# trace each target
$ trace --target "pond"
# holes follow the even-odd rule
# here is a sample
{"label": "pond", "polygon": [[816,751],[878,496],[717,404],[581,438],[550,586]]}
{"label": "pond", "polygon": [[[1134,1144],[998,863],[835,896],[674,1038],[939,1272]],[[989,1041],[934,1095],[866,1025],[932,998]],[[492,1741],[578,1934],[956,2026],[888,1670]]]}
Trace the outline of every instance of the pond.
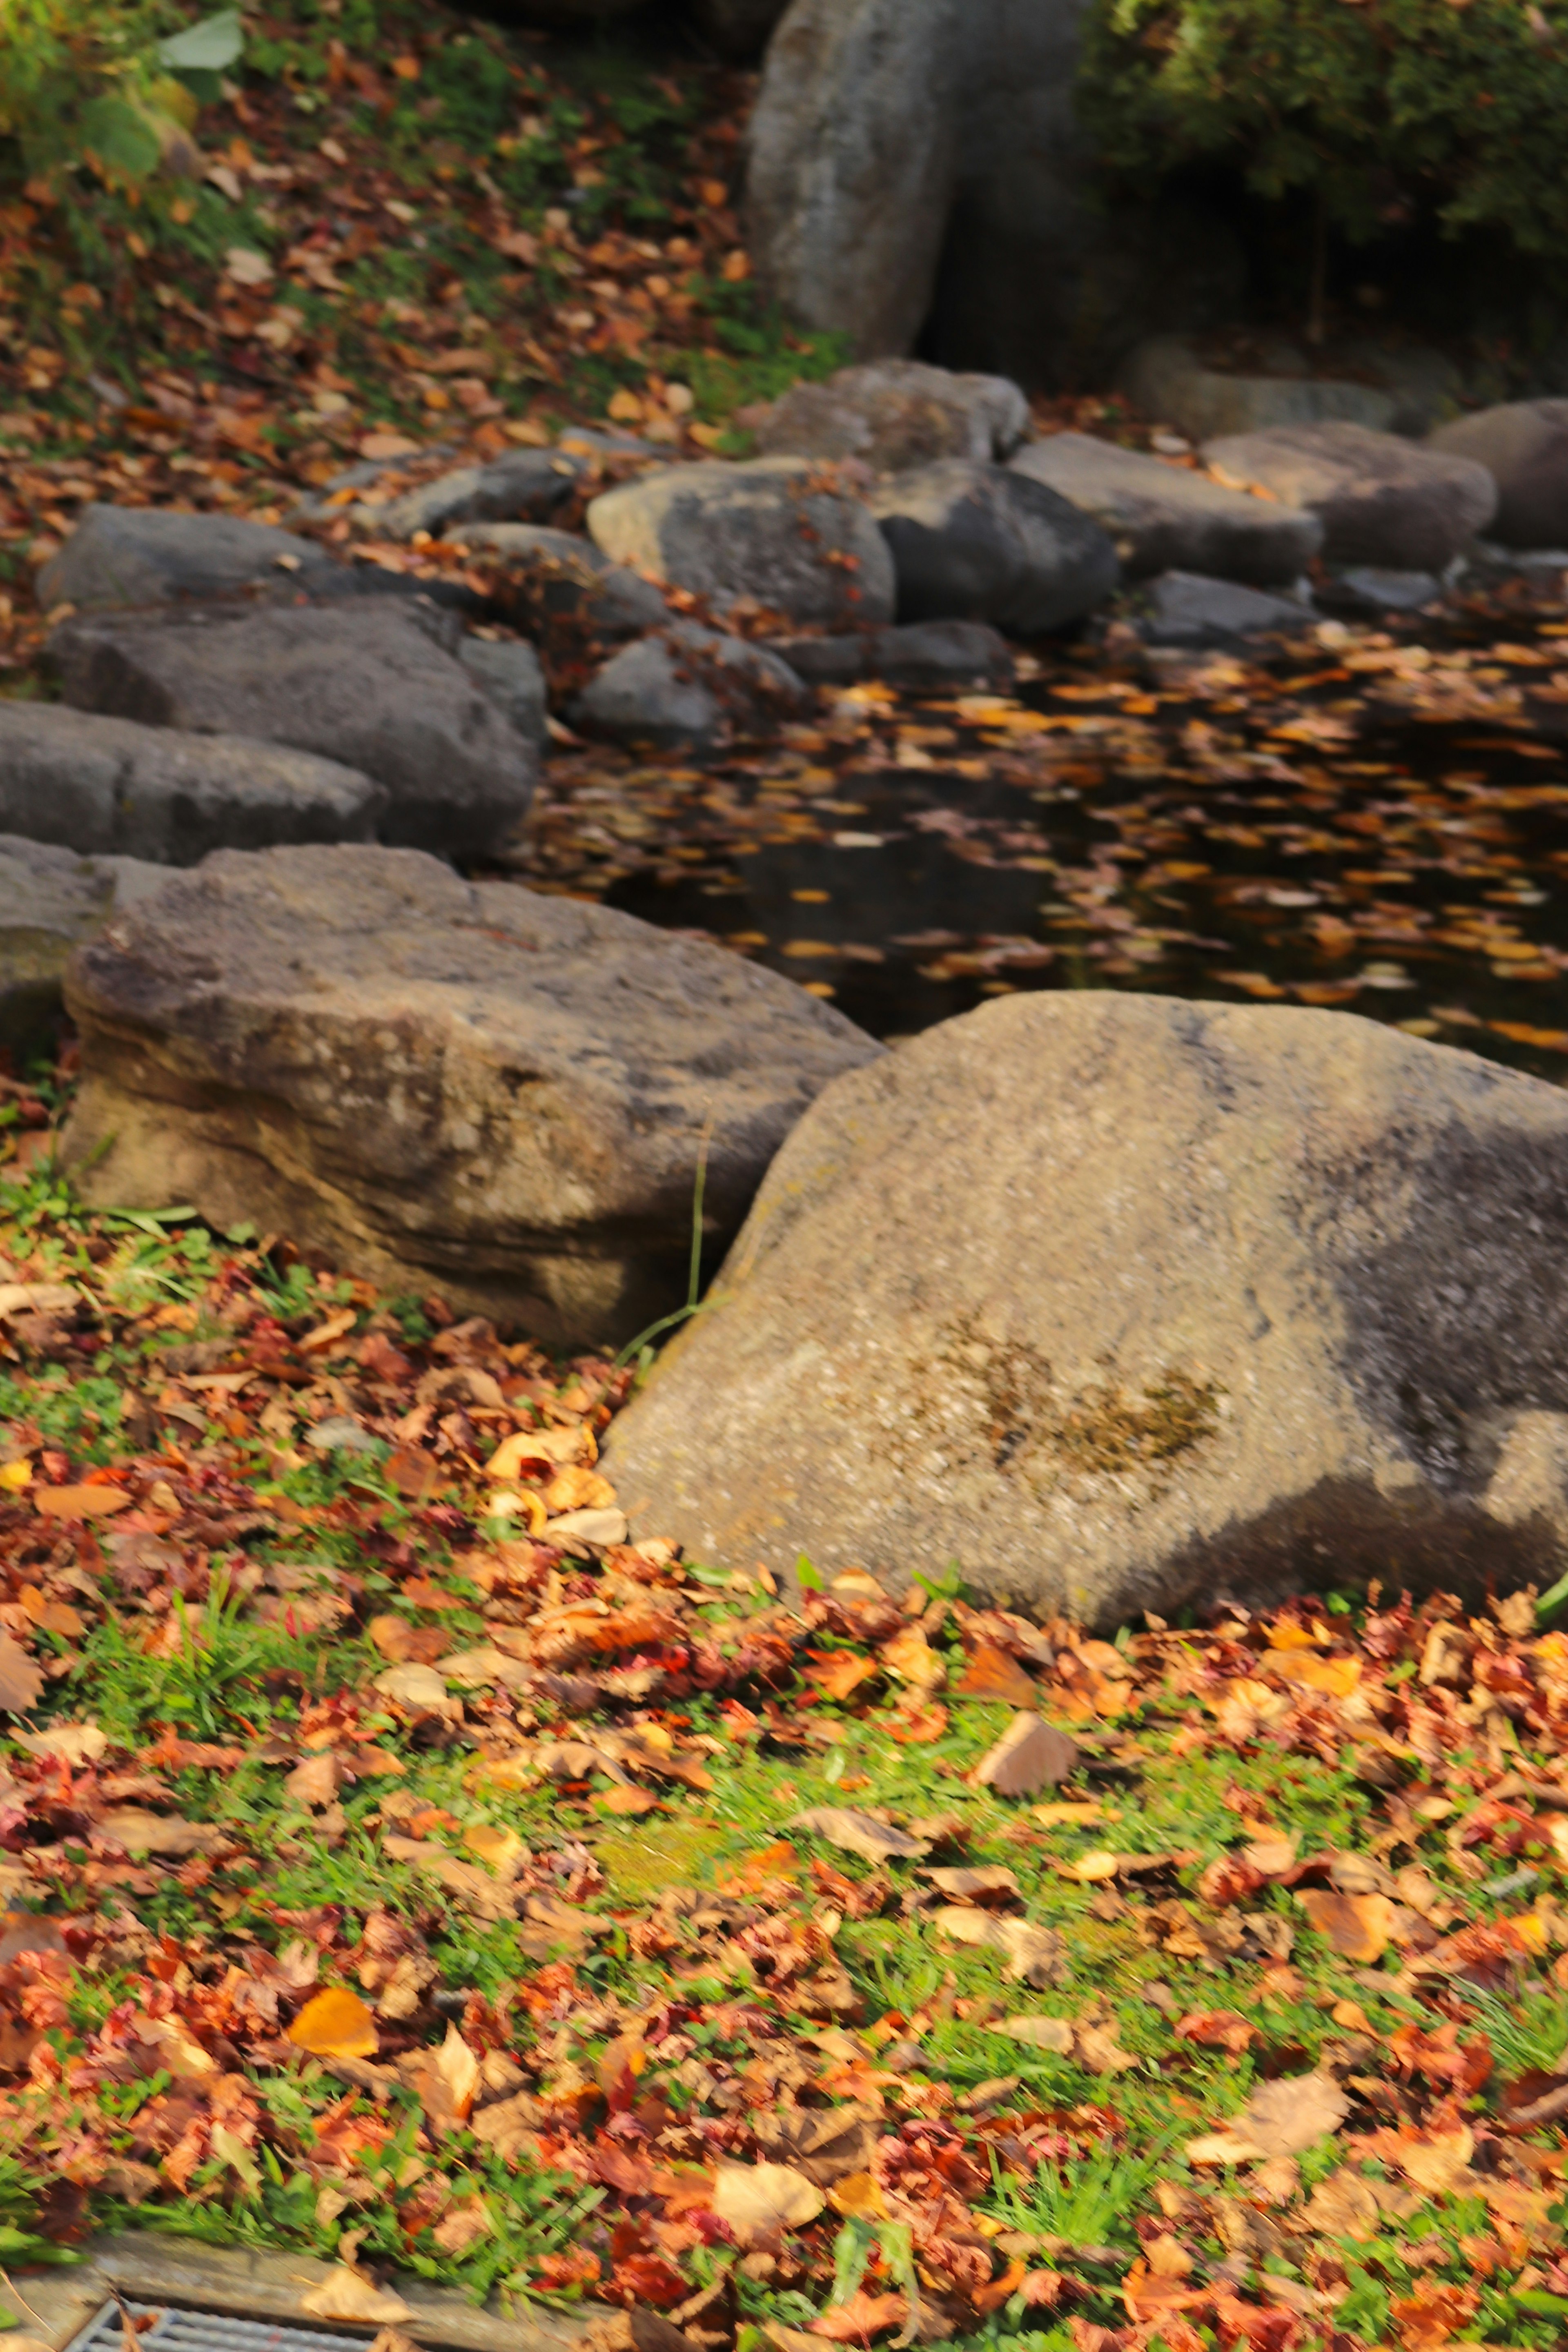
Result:
{"label": "pond", "polygon": [[1321,624],[1315,643],[1262,659],[1139,654],[1116,646],[1060,648],[1026,659],[1016,692],[912,698],[866,687],[826,699],[816,725],[704,767],[580,751],[552,763],[521,867],[523,879],[597,897],[658,924],[712,938],[789,974],[880,1037],[903,1035],[1015,989],[1114,986],[1200,997],[1347,1007],[1552,1077],[1568,1076],[1568,611],[1561,598],[1520,587],[1400,630]]}

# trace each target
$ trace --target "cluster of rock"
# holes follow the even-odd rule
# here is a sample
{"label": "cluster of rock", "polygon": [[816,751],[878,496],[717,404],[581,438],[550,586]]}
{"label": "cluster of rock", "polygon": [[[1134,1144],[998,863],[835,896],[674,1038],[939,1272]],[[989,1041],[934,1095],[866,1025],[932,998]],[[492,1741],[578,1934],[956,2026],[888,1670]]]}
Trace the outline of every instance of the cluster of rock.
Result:
{"label": "cluster of rock", "polygon": [[949,1564],[994,1599],[1106,1623],[1203,1594],[1248,1597],[1359,1576],[1478,1586],[1555,1577],[1568,1539],[1568,1112],[1561,1089],[1344,1013],[1066,991],[999,1001],[889,1053],[778,974],[603,909],[460,877],[417,850],[310,846],[219,854],[144,892],[118,868],[93,886],[119,901],[67,975],[85,1074],[64,1152],[89,1200],[121,1207],[194,1202],[214,1222],[276,1225],[343,1266],[571,1344],[623,1345],[682,1299],[700,1169],[705,1242],[730,1250],[703,1306],[613,1431],[605,1468],[637,1517],[714,1564],[897,1572]]}

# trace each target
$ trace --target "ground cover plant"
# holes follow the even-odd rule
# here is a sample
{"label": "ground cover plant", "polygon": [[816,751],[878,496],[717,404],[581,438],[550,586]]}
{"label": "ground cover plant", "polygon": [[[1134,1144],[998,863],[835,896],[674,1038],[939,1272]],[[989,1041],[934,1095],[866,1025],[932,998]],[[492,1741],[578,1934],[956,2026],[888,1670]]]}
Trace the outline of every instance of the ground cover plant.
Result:
{"label": "ground cover plant", "polygon": [[549,1360],[527,1342],[307,1264],[277,1236],[214,1234],[192,1217],[81,1213],[48,1151],[66,1075],[10,1080],[0,1244],[1,2131],[5,2259],[24,2300],[26,2265],[111,2222],[315,2252],[333,2265],[308,2308],[396,2330],[408,2271],[482,2294],[659,2309],[703,2352],[940,2340],[1048,2352],[1557,2344],[1568,2312],[1562,2116],[1568,2112],[1568,1648],[1552,1593],[1473,1602],[1373,1589],[1094,1635],[984,1606],[953,1563],[776,1581],[684,1559],[651,1533],[627,1543],[595,1453],[637,1365]]}

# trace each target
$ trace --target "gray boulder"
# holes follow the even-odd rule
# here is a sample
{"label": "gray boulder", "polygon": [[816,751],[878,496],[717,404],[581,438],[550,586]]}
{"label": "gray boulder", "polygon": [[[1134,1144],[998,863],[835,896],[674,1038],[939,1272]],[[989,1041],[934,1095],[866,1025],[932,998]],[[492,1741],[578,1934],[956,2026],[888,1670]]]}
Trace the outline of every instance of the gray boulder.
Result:
{"label": "gray boulder", "polygon": [[1004,637],[985,623],[942,620],[860,634],[771,640],[766,648],[810,685],[847,686],[873,677],[910,692],[935,692],[978,684],[1006,685],[1014,677],[1013,656]]}
{"label": "gray boulder", "polygon": [[502,568],[501,598],[514,608],[518,617],[542,628],[569,626],[591,636],[611,640],[639,635],[667,620],[669,611],[659,589],[634,571],[612,562],[585,537],[544,526],[478,522],[454,527],[454,539],[467,549],[498,559]]}
{"label": "gray boulder", "polygon": [[40,843],[55,843],[92,856],[119,856],[165,865],[193,866],[216,847],[258,848],[279,844],[372,841],[388,797],[377,781],[344,764],[273,742],[226,733],[187,733],[46,703],[0,701],[0,826]]}
{"label": "gray boulder", "polygon": [[83,612],[210,599],[251,591],[282,601],[354,594],[365,585],[361,569],[342,563],[311,541],[280,529],[229,516],[89,505],[71,536],[37,575],[37,600],[47,610],[66,602]]}
{"label": "gray boulder", "polygon": [[1043,484],[1101,523],[1111,536],[1125,572],[1134,579],[1173,569],[1262,586],[1287,584],[1300,577],[1321,546],[1324,527],[1316,516],[1222,487],[1203,474],[1083,434],[1063,432],[1026,444],[1011,461],[1012,469]]}
{"label": "gray boulder", "polygon": [[1512,403],[1488,408],[1443,426],[1429,436],[1428,448],[1480,464],[1492,475],[1498,489],[1498,506],[1488,530],[1492,538],[1510,548],[1556,550],[1568,544],[1568,399],[1555,398]]}
{"label": "gray boulder", "polygon": [[803,624],[883,623],[893,619],[893,568],[881,535],[865,506],[824,483],[821,469],[795,458],[766,458],[741,464],[701,463],[660,468],[604,493],[589,506],[586,520],[593,540],[607,557],[664,584],[700,594],[721,610],[742,601],[764,606]]}
{"label": "gray boulder", "polygon": [[548,688],[542,667],[533,646],[516,640],[491,640],[466,634],[456,646],[458,660],[498,707],[519,735],[537,749],[543,745],[548,732]]}
{"label": "gray boulder", "polygon": [[952,1562],[986,1596],[1111,1627],[1138,1611],[1378,1577],[1384,1587],[1546,1581],[1560,1572],[1568,1512],[1527,1505],[1515,1457],[1539,1441],[1539,1415],[1568,1437],[1568,1103],[1560,1088],[1343,1013],[1068,991],[1013,997],[937,1027],[827,1089],[773,1163],[703,1314],[678,1339],[610,1436],[603,1467],[644,1522],[713,1564],[787,1570],[803,1549],[826,1575],[855,1563],[900,1579]]}
{"label": "gray boulder", "polygon": [[437,859],[377,848],[219,856],[113,922],[73,960],[67,1003],[83,1037],[83,1086],[64,1141],[65,1158],[92,1201],[150,1207],[190,1200],[220,1226],[250,1217],[394,1289],[430,1290],[562,1345],[620,1345],[685,1297],[696,1171],[706,1150],[705,1233],[715,1248],[729,1241],[781,1139],[828,1078],[881,1054],[852,1024],[790,982],[723,950],[663,933],[624,914],[499,883],[468,885]]}
{"label": "gray boulder", "polygon": [[1172,570],[1149,583],[1144,599],[1145,614],[1141,623],[1142,634],[1153,646],[1219,647],[1269,635],[1300,635],[1312,630],[1317,617],[1310,607],[1296,600],[1268,594],[1238,583]]}
{"label": "gray boulder", "polygon": [[1247,490],[1261,491],[1317,514],[1324,526],[1323,560],[1333,564],[1438,572],[1489,524],[1497,506],[1497,488],[1488,469],[1471,460],[1343,422],[1292,426],[1213,440],[1205,446],[1203,457],[1218,478]]}
{"label": "gray boulder", "polygon": [[384,788],[380,835],[393,844],[426,847],[453,857],[484,853],[503,842],[527,813],[535,778],[535,754],[442,642],[440,616],[426,615],[408,599],[376,598],[321,608],[267,608],[68,622],[50,641],[67,700],[77,708],[139,719],[153,727],[236,732],[313,752],[362,771]]}
{"label": "gray boulder", "polygon": [[65,846],[0,834],[0,1042],[14,1051],[25,1051],[45,1041],[60,1009],[63,972],[72,949],[100,930],[110,917],[169,879],[169,868],[122,856],[82,857]]}
{"label": "gray boulder", "polygon": [[1127,355],[1118,374],[1118,383],[1142,415],[1173,425],[1194,441],[1327,422],[1351,422],[1375,431],[1392,431],[1400,420],[1400,403],[1393,391],[1370,383],[1317,375],[1306,359],[1282,349],[1278,371],[1220,368],[1213,363],[1185,337],[1166,334],[1143,341]]}
{"label": "gray boulder", "polygon": [[897,567],[899,619],[907,622],[959,618],[985,621],[1015,636],[1030,637],[1079,620],[1114,591],[1120,572],[1112,542],[1100,525],[1045,486],[1004,467],[950,460],[879,484],[870,501]]}
{"label": "gray boulder", "polygon": [[799,716],[806,705],[800,681],[792,667],[760,646],[689,621],[675,621],[657,634],[623,648],[604,666],[572,708],[573,724],[585,732],[633,746],[707,752],[736,736],[753,737],[773,732],[782,718]]}
{"label": "gray boulder", "polygon": [[879,472],[900,472],[952,457],[981,462],[1007,459],[1024,439],[1030,424],[1028,404],[1019,387],[1002,377],[959,373],[910,360],[889,360],[845,370],[820,383],[798,383],[775,402],[755,430],[763,454],[862,460]]}
{"label": "gray boulder", "polygon": [[437,537],[468,521],[513,521],[544,524],[570,499],[585,468],[580,461],[560,451],[524,448],[510,452],[484,466],[458,468],[382,503],[363,502],[342,509],[352,524],[394,541],[409,540],[421,530]]}
{"label": "gray boulder", "polygon": [[1443,580],[1432,573],[1359,565],[1321,583],[1314,591],[1315,602],[1327,612],[1365,614],[1418,611],[1436,601],[1443,592]]}

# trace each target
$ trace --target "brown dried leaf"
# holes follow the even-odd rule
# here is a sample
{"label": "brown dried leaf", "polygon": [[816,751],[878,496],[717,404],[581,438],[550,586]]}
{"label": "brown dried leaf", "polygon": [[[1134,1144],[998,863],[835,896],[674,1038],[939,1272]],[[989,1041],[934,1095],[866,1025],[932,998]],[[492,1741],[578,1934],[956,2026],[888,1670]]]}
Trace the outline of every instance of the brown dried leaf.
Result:
{"label": "brown dried leaf", "polygon": [[331,2320],[392,2324],[413,2317],[410,2306],[395,2292],[380,2288],[363,2273],[340,2263],[318,2286],[300,2296],[300,2309],[312,2316]]}
{"label": "brown dried leaf", "polygon": [[1077,1767],[1079,1755],[1073,1740],[1034,1713],[1019,1714],[969,1776],[973,1785],[992,1787],[999,1796],[1027,1796],[1067,1779]]}
{"label": "brown dried leaf", "polygon": [[1296,1888],[1296,1899],[1307,1912],[1314,1927],[1341,1956],[1356,1962],[1373,1965],[1384,1953],[1395,1923],[1395,1906],[1381,1894],[1344,1895],[1330,1889]]}
{"label": "brown dried leaf", "polygon": [[795,1815],[786,1826],[813,1833],[843,1849],[877,1863],[895,1859],[921,1859],[929,1850],[928,1843],[857,1809],[843,1807],[815,1807]]}
{"label": "brown dried leaf", "polygon": [[785,2229],[802,2227],[817,2217],[826,2201],[821,2189],[801,2171],[786,2165],[766,2164],[750,2165],[719,2165],[712,2197],[712,2210],[730,2225],[742,2244],[759,2245],[774,2243]]}

